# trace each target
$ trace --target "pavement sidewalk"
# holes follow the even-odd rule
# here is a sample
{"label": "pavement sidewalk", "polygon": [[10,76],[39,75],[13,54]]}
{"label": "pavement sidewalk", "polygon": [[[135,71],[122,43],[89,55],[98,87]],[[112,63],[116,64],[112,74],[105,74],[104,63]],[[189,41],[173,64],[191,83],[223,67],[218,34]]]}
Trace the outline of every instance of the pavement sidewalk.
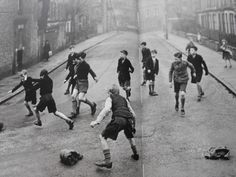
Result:
{"label": "pavement sidewalk", "polygon": [[[213,77],[219,82],[227,88],[229,92],[230,92],[234,95],[236,95],[236,62],[233,60],[231,60],[232,64],[232,68],[231,69],[227,68],[224,68],[225,64],[224,60],[222,58],[222,53],[218,52],[217,52],[202,45],[200,45],[196,42],[193,43],[198,47],[198,54],[202,55],[208,67],[210,73],[212,77]],[[180,37],[173,34],[169,34],[169,38],[166,41],[175,48],[185,53],[185,48],[189,40],[185,38]],[[164,37],[163,33],[158,33],[157,35],[161,38],[165,40]]]}
{"label": "pavement sidewalk", "polygon": [[[29,75],[35,78],[39,78],[39,74],[42,69],[47,69],[50,73],[62,65],[67,61],[68,54],[68,50],[64,50],[60,52],[59,52],[51,57],[50,57],[48,62],[41,62],[34,65],[26,69],[28,70]],[[13,88],[20,82],[18,74],[13,75],[0,80],[0,105],[23,91],[23,87],[19,89],[13,93],[8,94],[7,92]],[[112,32],[104,34],[94,37],[93,37],[76,45],[75,46],[75,51],[78,52],[86,50],[93,47],[107,39],[112,37],[118,33],[116,32]]]}

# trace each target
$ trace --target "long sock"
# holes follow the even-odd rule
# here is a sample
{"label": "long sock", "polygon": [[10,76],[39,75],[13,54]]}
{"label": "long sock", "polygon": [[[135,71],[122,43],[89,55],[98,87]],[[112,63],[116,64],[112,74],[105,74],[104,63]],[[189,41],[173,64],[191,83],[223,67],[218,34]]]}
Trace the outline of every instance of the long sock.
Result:
{"label": "long sock", "polygon": [[149,85],[149,93],[152,93],[152,87],[153,86]]}
{"label": "long sock", "polygon": [[185,100],[184,96],[182,99],[181,97],[181,108],[184,109]]}
{"label": "long sock", "polygon": [[72,103],[72,112],[76,114],[77,105],[77,101],[75,100],[73,100]]}
{"label": "long sock", "polygon": [[89,105],[91,107],[95,106],[94,105],[92,102],[87,99],[83,102]]}
{"label": "long sock", "polygon": [[25,104],[26,107],[30,114],[31,112],[32,114],[32,111],[29,105],[30,104]]}
{"label": "long sock", "polygon": [[152,91],[153,93],[154,91],[154,84],[151,85]]}
{"label": "long sock", "polygon": [[137,154],[137,150],[136,146],[131,146],[131,148],[133,152],[133,154]]}
{"label": "long sock", "polygon": [[81,101],[79,101],[77,102],[77,106],[76,111],[78,115],[80,111],[80,109]]}
{"label": "long sock", "polygon": [[179,95],[177,93],[175,96],[176,104],[179,105]]}
{"label": "long sock", "polygon": [[110,163],[111,161],[111,156],[110,149],[105,149],[104,151],[103,149],[104,158],[105,156],[105,161],[106,163]]}

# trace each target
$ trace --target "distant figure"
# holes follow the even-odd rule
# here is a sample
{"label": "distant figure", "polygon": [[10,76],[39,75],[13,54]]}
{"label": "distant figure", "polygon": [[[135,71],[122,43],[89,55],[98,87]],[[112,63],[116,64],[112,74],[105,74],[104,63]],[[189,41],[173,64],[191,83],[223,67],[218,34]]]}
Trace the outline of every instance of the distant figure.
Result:
{"label": "distant figure", "polygon": [[17,67],[18,71],[21,71],[22,69],[23,63],[22,65],[23,61],[23,56],[24,48],[21,43],[19,46],[20,47],[16,49]]}
{"label": "distant figure", "polygon": [[197,41],[200,45],[201,43],[201,33],[199,31],[197,34]]}
{"label": "distant figure", "polygon": [[227,41],[224,39],[222,39],[222,46],[221,44],[220,48],[222,51],[222,57],[225,61],[225,66],[223,67],[227,68],[227,60],[229,64],[229,68],[232,68],[232,65],[230,60],[232,57],[232,52],[229,48]]}
{"label": "distant figure", "polygon": [[196,45],[194,45],[192,37],[189,37],[189,42],[186,47],[185,49],[187,53],[187,55],[190,55],[190,48],[194,47]]}
{"label": "distant figure", "polygon": [[43,58],[45,61],[49,61],[48,60],[50,56],[51,48],[48,40],[46,40],[44,45],[43,48]]}

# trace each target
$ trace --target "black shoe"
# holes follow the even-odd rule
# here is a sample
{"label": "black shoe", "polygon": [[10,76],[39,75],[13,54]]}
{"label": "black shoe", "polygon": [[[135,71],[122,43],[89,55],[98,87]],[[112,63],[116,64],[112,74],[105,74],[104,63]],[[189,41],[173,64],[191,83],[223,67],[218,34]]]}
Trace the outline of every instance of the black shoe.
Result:
{"label": "black shoe", "polygon": [[204,96],[204,92],[201,92],[201,96]]}
{"label": "black shoe", "polygon": [[94,115],[96,111],[96,105],[97,107],[96,103],[93,103],[93,106],[91,108],[91,115]]}
{"label": "black shoe", "polygon": [[131,155],[131,158],[134,160],[139,160],[139,154],[135,154]]}
{"label": "black shoe", "polygon": [[159,95],[155,92],[152,92],[148,94],[151,96],[157,96]]}
{"label": "black shoe", "polygon": [[40,121],[38,121],[33,124],[37,126],[42,126],[42,122]]}
{"label": "black shoe", "polygon": [[77,114],[72,112],[71,115],[67,116],[71,119],[73,119],[77,117]]}
{"label": "black shoe", "polygon": [[28,117],[33,116],[33,112],[31,112],[26,115],[24,115]]}
{"label": "black shoe", "polygon": [[72,120],[70,121],[66,121],[66,122],[69,126],[69,130],[72,130],[74,126],[74,121]]}
{"label": "black shoe", "polygon": [[94,164],[99,167],[104,167],[109,169],[112,168],[112,162],[105,162],[105,160],[97,162]]}
{"label": "black shoe", "polygon": [[185,110],[183,109],[181,109],[181,116],[184,116],[185,114]]}
{"label": "black shoe", "polygon": [[70,93],[69,90],[66,90],[64,94],[65,95],[69,94]]}
{"label": "black shoe", "polygon": [[144,80],[141,85],[141,86],[145,86],[146,84],[146,82]]}
{"label": "black shoe", "polygon": [[179,107],[177,103],[175,106],[176,113],[177,112],[179,111]]}
{"label": "black shoe", "polygon": [[201,96],[198,96],[197,101],[200,102],[201,100]]}

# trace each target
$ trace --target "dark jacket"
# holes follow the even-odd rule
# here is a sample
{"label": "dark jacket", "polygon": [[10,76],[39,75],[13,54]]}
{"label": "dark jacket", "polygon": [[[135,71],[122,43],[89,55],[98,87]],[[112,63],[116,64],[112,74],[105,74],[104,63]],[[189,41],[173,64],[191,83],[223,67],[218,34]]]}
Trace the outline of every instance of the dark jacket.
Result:
{"label": "dark jacket", "polygon": [[151,59],[151,52],[149,48],[143,48],[142,51],[142,57],[143,67],[146,67],[146,62],[150,57]]}
{"label": "dark jacket", "polygon": [[159,71],[159,63],[158,59],[155,59],[155,65],[153,59],[151,58],[147,60],[146,65],[146,71],[151,70],[151,73],[149,74],[154,74],[158,75]]}
{"label": "dark jacket", "polygon": [[92,69],[91,69],[89,64],[85,61],[83,61],[83,62],[76,65],[75,68],[75,74],[77,75],[77,79],[80,80],[88,80],[88,74],[90,73],[93,78],[97,77],[96,76],[96,75]]}
{"label": "dark jacket", "polygon": [[48,76],[44,76],[44,78],[40,79],[42,78],[38,79],[31,79],[35,82],[38,82],[38,86],[40,90],[40,95],[43,96],[49,94],[51,94],[53,91],[53,83],[52,79]]}
{"label": "dark jacket", "polygon": [[12,89],[12,92],[14,92],[19,88],[22,86],[24,87],[25,92],[31,92],[31,91],[35,92],[36,91],[34,87],[32,78],[31,77],[27,77],[27,79],[25,80],[22,79],[20,83]]}
{"label": "dark jacket", "polygon": [[173,82],[172,81],[173,78],[175,82],[182,83],[187,83],[189,79],[188,73],[187,71],[187,67],[189,67],[190,68],[192,73],[196,73],[195,70],[194,66],[190,63],[186,61],[182,61],[184,60],[180,61],[174,61],[171,65],[171,67],[169,73],[169,82]]}
{"label": "dark jacket", "polygon": [[193,65],[196,71],[196,73],[202,73],[204,68],[206,74],[208,74],[208,69],[206,64],[201,55],[197,54],[196,55],[193,59],[193,56],[191,55],[189,55],[187,59],[188,61],[189,62]]}
{"label": "dark jacket", "polygon": [[74,63],[75,57],[74,53],[70,54],[68,56],[66,68],[67,70],[68,68],[70,72],[74,72],[74,68],[75,64]]}
{"label": "dark jacket", "polygon": [[129,59],[125,58],[127,59],[120,58],[118,61],[117,72],[119,76],[117,76],[123,80],[130,80],[130,72],[132,73],[134,72],[134,68],[131,63]]}

